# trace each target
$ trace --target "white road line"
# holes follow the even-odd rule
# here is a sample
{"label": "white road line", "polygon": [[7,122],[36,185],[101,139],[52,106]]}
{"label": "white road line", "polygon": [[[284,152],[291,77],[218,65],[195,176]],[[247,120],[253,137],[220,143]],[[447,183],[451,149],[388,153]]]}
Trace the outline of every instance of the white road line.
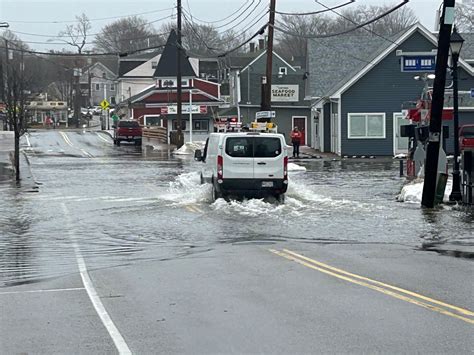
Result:
{"label": "white road line", "polygon": [[111,142],[102,136],[100,133],[96,132],[97,136],[102,140],[105,141],[105,142],[110,144]]}
{"label": "white road line", "polygon": [[91,158],[93,158],[93,155],[89,153],[83,149],[80,149],[83,154]]}
{"label": "white road line", "polygon": [[[73,244],[79,270],[85,289],[93,305],[103,324],[106,328],[114,343],[120,355],[121,354],[132,354],[132,353],[121,334],[111,319],[99,297],[90,278],[85,262],[75,238],[70,231],[70,235],[74,241]],[[70,217],[69,212],[65,204],[62,203],[63,210],[67,220],[70,225]]]}
{"label": "white road line", "polygon": [[30,141],[28,137],[28,134],[25,134],[25,138],[27,142],[28,147],[31,147],[31,145]]}
{"label": "white road line", "polygon": [[73,146],[66,134],[67,133],[61,132],[60,133],[61,135],[65,141],[69,146],[73,147]]}
{"label": "white road line", "polygon": [[35,293],[42,293],[57,292],[76,291],[81,290],[85,290],[84,286],[80,288],[72,288],[54,289],[50,289],[34,290],[16,291],[0,292],[0,295],[15,294]]}

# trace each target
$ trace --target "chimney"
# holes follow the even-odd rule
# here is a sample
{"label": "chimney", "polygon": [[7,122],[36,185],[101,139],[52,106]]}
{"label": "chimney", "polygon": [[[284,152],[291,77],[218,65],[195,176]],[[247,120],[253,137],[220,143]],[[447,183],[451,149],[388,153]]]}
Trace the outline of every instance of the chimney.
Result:
{"label": "chimney", "polygon": [[255,52],[255,43],[251,42],[250,43],[250,52]]}
{"label": "chimney", "polygon": [[259,46],[259,50],[264,50],[265,48],[265,43],[264,39],[259,39],[258,42]]}

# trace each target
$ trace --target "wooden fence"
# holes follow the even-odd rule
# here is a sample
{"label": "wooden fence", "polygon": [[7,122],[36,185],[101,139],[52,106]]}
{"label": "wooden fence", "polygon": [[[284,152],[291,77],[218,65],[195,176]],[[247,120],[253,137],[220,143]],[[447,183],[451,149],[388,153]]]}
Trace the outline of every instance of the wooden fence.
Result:
{"label": "wooden fence", "polygon": [[165,127],[144,127],[143,130],[143,137],[157,139],[159,142],[167,144],[168,143],[167,130]]}

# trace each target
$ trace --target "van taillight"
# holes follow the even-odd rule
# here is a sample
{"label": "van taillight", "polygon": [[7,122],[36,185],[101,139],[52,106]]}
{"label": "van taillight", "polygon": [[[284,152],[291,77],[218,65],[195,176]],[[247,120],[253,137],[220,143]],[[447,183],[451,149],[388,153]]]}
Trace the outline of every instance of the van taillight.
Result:
{"label": "van taillight", "polygon": [[223,175],[223,157],[219,155],[218,157],[217,155],[217,175],[218,183],[222,183]]}
{"label": "van taillight", "polygon": [[284,183],[287,183],[288,181],[288,158],[286,155],[284,158]]}

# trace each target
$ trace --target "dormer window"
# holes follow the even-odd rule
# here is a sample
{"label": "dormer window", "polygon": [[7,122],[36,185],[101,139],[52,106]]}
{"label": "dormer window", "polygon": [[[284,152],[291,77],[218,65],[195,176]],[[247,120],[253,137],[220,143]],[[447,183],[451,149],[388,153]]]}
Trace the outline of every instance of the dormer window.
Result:
{"label": "dormer window", "polygon": [[279,75],[287,75],[287,68],[285,67],[279,67]]}
{"label": "dormer window", "polygon": [[156,69],[156,68],[158,64],[158,62],[156,61],[152,61],[151,65],[152,63],[152,69]]}

